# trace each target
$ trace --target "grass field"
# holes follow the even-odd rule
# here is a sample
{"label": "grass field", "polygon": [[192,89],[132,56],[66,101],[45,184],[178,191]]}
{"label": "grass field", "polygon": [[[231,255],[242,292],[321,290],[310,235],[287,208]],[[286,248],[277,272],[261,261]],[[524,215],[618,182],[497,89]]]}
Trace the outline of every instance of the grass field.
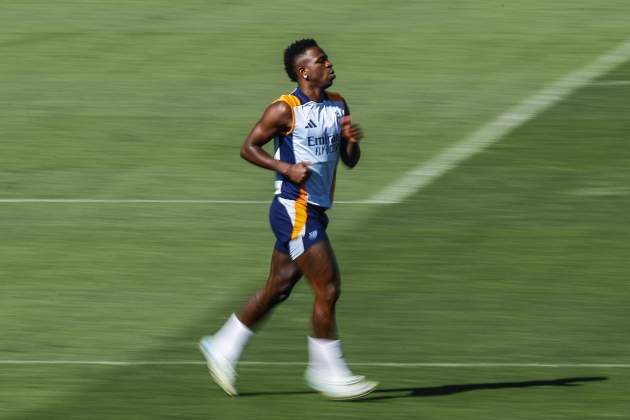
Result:
{"label": "grass field", "polygon": [[[302,383],[311,300],[307,284],[300,284],[289,301],[276,311],[245,352],[242,365],[238,386],[243,396],[231,400],[215,387],[202,364],[133,364],[139,362],[201,362],[196,339],[215,330],[265,279],[273,238],[267,224],[267,204],[103,203],[6,202],[10,199],[57,198],[195,200],[271,200],[272,176],[238,158],[240,143],[267,103],[292,88],[282,71],[281,51],[291,40],[308,35],[317,38],[333,59],[338,77],[334,88],[344,94],[366,134],[363,162],[353,171],[339,169],[338,200],[367,200],[421,162],[427,161],[535,92],[587,64],[629,38],[630,3],[620,0],[528,1],[322,2],[296,7],[296,3],[239,1],[55,1],[0,1],[0,201],[0,348],[0,419],[147,419],[164,418],[245,419],[341,418],[356,419],[626,419],[630,412],[630,339],[628,317],[630,259],[630,63],[622,64],[567,96],[397,205],[339,204],[332,211],[329,232],[341,264],[344,288],[337,315],[346,354],[354,369],[382,382],[380,389],[365,400],[350,403],[326,402]],[[128,361],[127,365],[26,363],[32,361]]]}

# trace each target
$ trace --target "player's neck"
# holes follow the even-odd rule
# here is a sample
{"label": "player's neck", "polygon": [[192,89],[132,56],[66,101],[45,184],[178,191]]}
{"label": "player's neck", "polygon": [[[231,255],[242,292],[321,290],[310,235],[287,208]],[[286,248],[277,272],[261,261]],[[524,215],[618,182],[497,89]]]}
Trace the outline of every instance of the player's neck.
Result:
{"label": "player's neck", "polygon": [[305,95],[312,101],[317,102],[321,102],[324,98],[324,89],[317,87],[309,86],[305,84],[299,84],[299,88],[302,92]]}

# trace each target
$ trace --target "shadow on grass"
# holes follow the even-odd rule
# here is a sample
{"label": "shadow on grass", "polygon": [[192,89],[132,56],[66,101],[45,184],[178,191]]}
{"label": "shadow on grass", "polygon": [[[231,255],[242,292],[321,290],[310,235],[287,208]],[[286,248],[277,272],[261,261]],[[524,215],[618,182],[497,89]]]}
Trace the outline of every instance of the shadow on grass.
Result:
{"label": "shadow on grass", "polygon": [[[538,387],[549,386],[558,386],[567,387],[580,386],[584,383],[608,380],[608,377],[580,377],[564,378],[548,380],[536,380],[513,382],[482,383],[446,385],[431,387],[415,387],[378,389],[368,396],[357,400],[353,400],[353,402],[366,402],[392,399],[416,397],[428,397],[445,396],[465,392],[479,390],[485,390]],[[248,392],[240,393],[238,397],[248,397],[278,395],[294,395],[315,394],[315,391],[264,392]],[[389,395],[391,394],[401,394],[399,395]]]}

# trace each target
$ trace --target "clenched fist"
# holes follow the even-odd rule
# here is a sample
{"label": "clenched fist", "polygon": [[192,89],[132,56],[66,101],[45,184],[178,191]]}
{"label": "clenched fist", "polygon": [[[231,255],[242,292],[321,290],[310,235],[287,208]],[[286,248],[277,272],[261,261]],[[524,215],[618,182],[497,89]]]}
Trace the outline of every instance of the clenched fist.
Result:
{"label": "clenched fist", "polygon": [[352,143],[359,143],[363,136],[360,126],[356,124],[352,124],[350,116],[345,116],[340,119],[341,127],[341,134],[343,138]]}
{"label": "clenched fist", "polygon": [[287,177],[293,182],[299,184],[305,181],[308,177],[310,173],[310,168],[309,166],[311,162],[299,162],[293,165],[289,165],[284,174]]}

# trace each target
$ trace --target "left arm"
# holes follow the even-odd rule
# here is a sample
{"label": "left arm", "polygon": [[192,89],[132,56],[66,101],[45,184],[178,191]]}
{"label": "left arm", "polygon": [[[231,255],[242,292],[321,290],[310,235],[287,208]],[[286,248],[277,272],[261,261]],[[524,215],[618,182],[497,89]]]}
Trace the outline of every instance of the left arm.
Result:
{"label": "left arm", "polygon": [[340,146],[341,158],[345,165],[350,168],[354,168],[360,159],[361,153],[359,144],[363,136],[361,129],[357,124],[352,124],[347,105],[344,100],[344,104],[346,108],[347,115],[341,118],[341,142]]}
{"label": "left arm", "polygon": [[362,137],[362,134],[359,126],[355,124],[351,124],[349,117],[343,117],[347,118],[347,122],[342,122],[342,129],[340,150],[343,163],[350,168],[354,168],[360,159],[361,153],[359,143]]}

